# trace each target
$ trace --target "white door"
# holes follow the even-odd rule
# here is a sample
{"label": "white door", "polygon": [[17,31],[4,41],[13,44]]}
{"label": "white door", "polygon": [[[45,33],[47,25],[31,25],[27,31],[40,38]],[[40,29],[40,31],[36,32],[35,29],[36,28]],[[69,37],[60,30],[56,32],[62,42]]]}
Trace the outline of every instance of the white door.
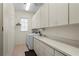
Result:
{"label": "white door", "polygon": [[2,30],[3,22],[3,12],[2,14],[3,10],[2,3],[0,3],[0,56],[4,55],[3,54],[3,34]]}
{"label": "white door", "polygon": [[70,24],[79,23],[79,3],[70,3],[69,6],[69,18],[70,16],[69,21]]}
{"label": "white door", "polygon": [[15,45],[15,12],[14,5],[13,4],[9,4],[5,3],[4,5],[3,3],[3,25],[4,29],[3,34],[3,39],[4,41],[3,42],[4,46],[3,44],[4,52],[3,50],[5,56],[6,55],[12,55],[13,50]]}
{"label": "white door", "polygon": [[40,18],[41,20],[40,21],[41,27],[48,27],[48,4],[44,4],[40,9]]}

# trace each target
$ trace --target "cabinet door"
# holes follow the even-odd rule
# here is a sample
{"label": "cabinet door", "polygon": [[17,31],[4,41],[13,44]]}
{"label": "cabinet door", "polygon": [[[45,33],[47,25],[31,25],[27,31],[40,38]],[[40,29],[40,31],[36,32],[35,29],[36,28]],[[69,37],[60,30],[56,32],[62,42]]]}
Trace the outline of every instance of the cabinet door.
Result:
{"label": "cabinet door", "polygon": [[43,43],[42,42],[43,52],[44,56],[54,56],[54,49],[49,47],[49,46]]}
{"label": "cabinet door", "polygon": [[34,41],[34,49],[37,55],[40,56],[54,56],[54,49],[49,47],[49,46],[40,41],[36,39]]}
{"label": "cabinet door", "polygon": [[36,14],[35,23],[36,21],[36,28],[40,28],[40,9],[39,9]]}
{"label": "cabinet door", "polygon": [[36,27],[35,23],[36,25],[35,18],[35,14],[32,18],[32,29],[33,29]]}
{"label": "cabinet door", "polygon": [[56,13],[57,25],[64,25],[68,24],[68,3],[58,3],[54,6],[56,6]]}
{"label": "cabinet door", "polygon": [[55,56],[66,56],[60,52],[56,50],[55,51]]}
{"label": "cabinet door", "polygon": [[40,21],[41,27],[48,27],[48,4],[44,4],[40,9],[40,16],[41,20]]}
{"label": "cabinet door", "polygon": [[44,56],[44,48],[43,50],[44,46],[43,48],[42,45],[40,41],[36,39],[34,39],[34,49],[37,55],[40,56]]}
{"label": "cabinet door", "polygon": [[39,57],[40,53],[39,55],[40,50],[38,49],[39,47],[39,43],[38,45],[39,41],[38,43],[37,39],[34,39],[34,50]]}
{"label": "cabinet door", "polygon": [[69,14],[70,20],[69,18],[70,24],[79,23],[79,3],[70,3],[69,6]]}
{"label": "cabinet door", "polygon": [[52,3],[50,4],[49,5],[49,26],[55,26],[68,24],[68,4],[66,3]]}
{"label": "cabinet door", "polygon": [[57,24],[56,13],[56,6],[55,8],[56,3],[50,3],[49,6],[49,27],[54,26],[58,25]]}

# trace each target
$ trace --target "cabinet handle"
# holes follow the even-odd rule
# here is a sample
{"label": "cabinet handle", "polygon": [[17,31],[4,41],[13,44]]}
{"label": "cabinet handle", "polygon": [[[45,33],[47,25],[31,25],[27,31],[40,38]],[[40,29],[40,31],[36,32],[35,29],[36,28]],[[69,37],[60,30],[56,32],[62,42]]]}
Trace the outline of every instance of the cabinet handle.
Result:
{"label": "cabinet handle", "polygon": [[3,30],[3,25],[2,27],[2,32]]}

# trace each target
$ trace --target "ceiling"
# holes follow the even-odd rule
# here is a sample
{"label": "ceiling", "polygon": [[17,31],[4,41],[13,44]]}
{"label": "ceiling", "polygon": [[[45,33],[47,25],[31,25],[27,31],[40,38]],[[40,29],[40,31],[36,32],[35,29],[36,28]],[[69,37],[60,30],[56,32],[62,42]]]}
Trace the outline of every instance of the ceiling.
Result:
{"label": "ceiling", "polygon": [[[30,10],[28,11],[25,12],[28,12],[35,13],[40,7],[42,4],[43,3],[32,3],[30,7]],[[14,2],[15,10],[20,11],[25,11],[25,6],[25,4],[23,3],[15,3]]]}

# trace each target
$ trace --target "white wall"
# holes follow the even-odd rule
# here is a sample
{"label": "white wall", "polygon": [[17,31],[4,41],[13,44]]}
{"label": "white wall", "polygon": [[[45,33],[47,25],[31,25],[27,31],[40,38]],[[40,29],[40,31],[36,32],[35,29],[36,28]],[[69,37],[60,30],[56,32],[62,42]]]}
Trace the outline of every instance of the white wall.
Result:
{"label": "white wall", "polygon": [[0,56],[3,55],[3,36],[2,27],[3,25],[2,26],[3,22],[2,19],[3,21],[3,6],[1,2],[0,4]]}
{"label": "white wall", "polygon": [[[27,31],[23,32],[20,31],[21,26],[20,28],[20,26],[16,26],[16,35],[15,33],[16,37],[15,36],[16,40],[16,44],[24,44],[26,40],[26,37],[28,33]],[[20,23],[21,17],[24,17],[28,19],[29,21],[28,20],[29,24],[29,30],[31,27],[30,23],[31,25],[30,21],[32,17],[33,14],[25,12],[26,11],[16,11],[16,20],[15,18],[16,23],[16,25],[19,21]]]}
{"label": "white wall", "polygon": [[3,48],[3,54],[6,55],[12,55],[13,50],[15,45],[15,12],[14,5],[11,3],[4,3],[3,6],[3,25],[4,29],[3,36],[3,46],[4,50]]}

